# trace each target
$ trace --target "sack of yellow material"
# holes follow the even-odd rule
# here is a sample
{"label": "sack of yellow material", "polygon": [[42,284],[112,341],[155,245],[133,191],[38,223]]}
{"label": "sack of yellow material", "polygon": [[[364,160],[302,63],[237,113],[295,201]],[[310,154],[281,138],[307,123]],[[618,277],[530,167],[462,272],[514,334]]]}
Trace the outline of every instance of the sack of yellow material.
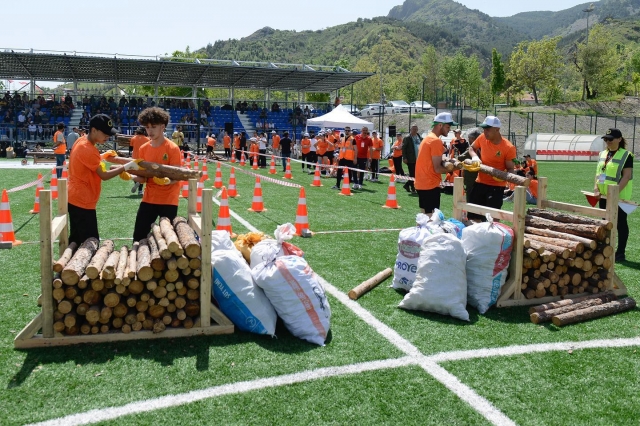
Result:
{"label": "sack of yellow material", "polygon": [[261,232],[250,232],[248,233],[239,235],[234,242],[235,246],[242,254],[247,263],[249,263],[252,249],[254,245],[263,240],[269,237]]}

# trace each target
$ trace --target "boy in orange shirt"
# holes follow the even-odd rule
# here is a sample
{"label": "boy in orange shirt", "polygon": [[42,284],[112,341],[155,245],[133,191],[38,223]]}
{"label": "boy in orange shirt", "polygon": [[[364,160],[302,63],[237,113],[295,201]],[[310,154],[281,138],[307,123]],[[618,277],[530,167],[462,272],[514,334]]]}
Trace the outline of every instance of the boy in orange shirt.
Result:
{"label": "boy in orange shirt", "polygon": [[371,182],[379,182],[378,177],[379,163],[383,147],[383,142],[378,136],[376,131],[372,131],[372,136],[371,159],[370,168],[372,175]]}
{"label": "boy in orange shirt", "polygon": [[[101,160],[118,155],[113,151],[107,152],[101,156],[95,145],[104,143],[113,135],[117,133],[109,116],[103,114],[99,114],[91,118],[89,125],[89,133],[76,141],[69,160],[68,200],[68,207],[70,230],[69,241],[80,245],[89,237],[99,238],[96,210],[96,206],[101,192],[101,182],[119,175],[128,170],[135,170],[140,168],[134,160],[122,166],[118,166],[107,171],[105,163]],[[131,178],[127,173],[121,176],[126,179]]]}
{"label": "boy in orange shirt", "polygon": [[271,132],[272,136],[272,147],[274,155],[279,155],[280,142],[281,138],[280,137],[275,130]]}
{"label": "boy in orange shirt", "polygon": [[225,132],[225,134],[223,138],[223,145],[226,159],[229,160],[231,155],[231,139],[228,133]]}
{"label": "boy in orange shirt", "polygon": [[58,179],[60,179],[62,175],[62,167],[66,157],[66,140],[64,134],[65,125],[62,122],[57,125],[57,130],[54,135],[53,140],[53,147],[56,160],[56,174]]}
{"label": "boy in orange shirt", "polygon": [[207,142],[206,153],[207,158],[213,158],[213,153],[216,142],[215,136],[213,134],[209,134],[207,138]]}
{"label": "boy in orange shirt", "polygon": [[[180,187],[179,182],[173,182],[166,178],[160,178],[156,177],[150,178],[135,177],[134,180],[147,183],[142,200],[137,213],[133,237],[134,242],[139,241],[147,237],[152,225],[158,217],[166,217],[172,220],[177,216]],[[169,122],[169,114],[162,109],[155,107],[143,109],[137,119],[145,128],[150,140],[140,148],[140,159],[150,162],[179,167],[181,163],[181,155],[179,147],[169,139],[164,136],[164,132]]]}
{"label": "boy in orange shirt", "polygon": [[[135,131],[135,135],[131,138],[130,143],[130,152],[131,158],[139,158],[139,150],[141,146],[145,143],[149,141],[149,139],[146,135],[146,131],[144,127],[140,127]],[[131,193],[138,192],[138,196],[143,194],[143,184],[134,181],[133,188],[132,186]]]}

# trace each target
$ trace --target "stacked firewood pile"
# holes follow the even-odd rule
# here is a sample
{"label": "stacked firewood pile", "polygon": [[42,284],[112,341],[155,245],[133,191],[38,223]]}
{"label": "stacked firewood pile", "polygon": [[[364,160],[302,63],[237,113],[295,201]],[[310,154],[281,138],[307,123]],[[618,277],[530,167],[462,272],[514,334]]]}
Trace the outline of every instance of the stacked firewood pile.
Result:
{"label": "stacked firewood pile", "polygon": [[548,296],[564,296],[569,294],[598,293],[606,290],[612,274],[610,270],[614,260],[614,249],[610,240],[613,224],[609,221],[533,208],[528,210],[525,222],[523,261],[523,274],[521,289],[526,298],[530,299]]}
{"label": "stacked firewood pile", "polygon": [[617,296],[611,291],[572,299],[566,299],[533,307],[529,310],[531,322],[539,324],[551,321],[555,326],[562,326],[600,317],[606,316],[632,309],[637,305],[633,298],[628,297],[618,300]]}
{"label": "stacked firewood pile", "polygon": [[53,266],[54,331],[69,335],[105,333],[112,331],[120,331],[124,333],[141,330],[163,331],[167,327],[179,327],[190,328],[198,325],[200,309],[201,246],[193,230],[184,217],[176,217],[172,222],[167,218],[161,218],[158,224],[154,224],[147,238],[133,244],[131,250],[126,245],[115,251],[114,241],[104,240],[101,245],[95,238],[89,238],[77,248],[72,242]]}

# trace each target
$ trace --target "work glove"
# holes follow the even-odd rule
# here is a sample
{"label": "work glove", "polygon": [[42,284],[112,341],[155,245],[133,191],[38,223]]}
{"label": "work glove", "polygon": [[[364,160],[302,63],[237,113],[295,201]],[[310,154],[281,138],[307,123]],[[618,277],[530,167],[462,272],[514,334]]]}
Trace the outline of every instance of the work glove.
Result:
{"label": "work glove", "polygon": [[107,170],[106,163],[103,162],[105,161],[101,161],[100,163],[100,167],[103,172],[106,172]]}
{"label": "work glove", "polygon": [[145,170],[138,164],[142,161],[144,160],[140,159],[135,159],[137,160],[133,160],[125,164],[124,167],[125,171],[134,170]]}
{"label": "work glove", "polygon": [[164,178],[156,177],[154,176],[152,179],[155,184],[163,186],[165,185],[169,185],[171,182],[169,178],[165,177]]}
{"label": "work glove", "polygon": [[131,180],[131,175],[125,171],[124,171],[120,173],[119,176],[122,180],[128,181]]}
{"label": "work glove", "polygon": [[109,161],[109,158],[116,157],[117,157],[117,152],[113,150],[109,150],[101,154],[101,159],[104,160]]}

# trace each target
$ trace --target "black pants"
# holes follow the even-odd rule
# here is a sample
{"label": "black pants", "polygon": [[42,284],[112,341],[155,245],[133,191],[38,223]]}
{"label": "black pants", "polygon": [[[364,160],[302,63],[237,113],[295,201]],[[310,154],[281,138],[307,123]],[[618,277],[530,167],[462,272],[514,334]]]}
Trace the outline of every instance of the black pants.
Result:
{"label": "black pants", "polygon": [[[339,166],[336,177],[337,179],[336,185],[339,189],[340,188],[341,182],[344,172],[344,167],[352,167],[353,165],[353,160],[348,160],[343,158],[339,160],[338,164]],[[355,182],[352,179],[351,174],[351,170],[349,170],[349,178],[351,182]]]}
{"label": "black pants", "polygon": [[306,166],[305,162],[310,161],[310,154],[312,153],[301,153],[301,158],[302,164],[301,162],[302,171],[304,171]]}
{"label": "black pants", "polygon": [[400,175],[404,176],[405,175],[403,167],[402,156],[398,157],[392,157],[393,162],[396,175]]}
{"label": "black pants", "polygon": [[260,149],[259,152],[258,164],[260,168],[261,167],[266,168],[266,149]]}
{"label": "black pants", "polygon": [[[504,193],[505,186],[494,186],[476,182],[471,192],[469,202],[475,204],[497,209],[502,209]],[[484,216],[472,213],[468,213],[468,219],[481,219],[486,220]]]}
{"label": "black pants", "polygon": [[136,242],[146,238],[151,229],[151,225],[160,217],[166,217],[172,220],[177,216],[178,206],[172,205],[151,204],[146,202],[141,202],[136,217],[133,239]]}
{"label": "black pants", "polygon": [[[617,233],[617,237],[618,245],[616,251],[616,255],[625,255],[626,247],[629,235],[629,228],[627,218],[627,214],[619,206],[618,210]],[[599,199],[599,209],[606,209],[606,199]]]}
{"label": "black pants", "polygon": [[[358,158],[357,161],[357,168],[361,170],[366,170],[367,166],[367,163],[368,159],[366,158]],[[356,175],[357,179],[356,183],[362,186],[364,177],[365,171],[360,171],[362,172],[356,172],[357,176]]]}
{"label": "black pants", "polygon": [[98,225],[97,220],[96,210],[84,209],[68,203],[68,208],[70,228],[69,242],[74,242],[79,246],[88,238],[93,237],[99,239]]}
{"label": "black pants", "polygon": [[224,148],[225,153],[225,157],[228,158],[232,157],[231,156],[231,149],[229,148]]}
{"label": "black pants", "polygon": [[[407,163],[408,168],[409,172],[409,176],[412,178],[415,178],[415,163]],[[405,183],[404,188],[407,189],[411,190],[412,192],[415,191],[414,181],[413,180],[409,180]]]}
{"label": "black pants", "polygon": [[381,160],[377,159],[372,159],[371,161],[370,168],[372,176],[372,179],[376,179],[378,178],[379,162]]}

